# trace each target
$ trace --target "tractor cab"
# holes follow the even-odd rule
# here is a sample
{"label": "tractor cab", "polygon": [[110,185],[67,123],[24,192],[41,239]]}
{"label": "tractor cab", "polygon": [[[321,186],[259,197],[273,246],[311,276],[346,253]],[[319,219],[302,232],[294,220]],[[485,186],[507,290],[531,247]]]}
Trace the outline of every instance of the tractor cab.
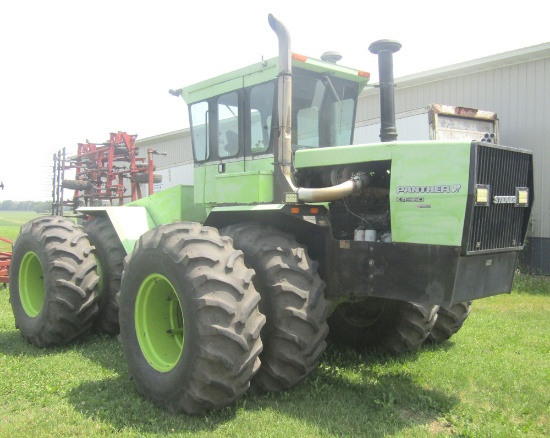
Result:
{"label": "tractor cab", "polygon": [[[277,144],[279,135],[284,131],[280,125],[277,104],[286,100],[279,96],[278,77],[280,73],[279,58],[273,58],[176,91],[188,103],[195,165],[195,202],[207,204],[242,204],[280,202],[274,200],[273,188],[274,159],[277,163]],[[368,81],[368,73],[340,66],[333,61],[315,59],[292,53],[292,94],[290,134],[292,152],[301,149],[311,149],[352,144],[356,109],[358,96]]]}

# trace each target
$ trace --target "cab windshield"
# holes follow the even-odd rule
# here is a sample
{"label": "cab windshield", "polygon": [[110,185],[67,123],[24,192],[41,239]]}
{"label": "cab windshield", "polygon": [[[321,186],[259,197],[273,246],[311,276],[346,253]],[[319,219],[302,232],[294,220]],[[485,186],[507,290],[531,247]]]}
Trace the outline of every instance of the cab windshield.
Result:
{"label": "cab windshield", "polygon": [[332,146],[347,145],[352,144],[353,126],[357,98],[359,89],[356,83],[337,78],[326,74],[316,74],[295,69],[293,74],[292,123],[292,150]]}

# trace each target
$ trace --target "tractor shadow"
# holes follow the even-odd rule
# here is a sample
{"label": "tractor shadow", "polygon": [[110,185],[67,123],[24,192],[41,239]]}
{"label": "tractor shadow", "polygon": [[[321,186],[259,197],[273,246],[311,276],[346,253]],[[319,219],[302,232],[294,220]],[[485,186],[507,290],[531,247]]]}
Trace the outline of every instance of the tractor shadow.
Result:
{"label": "tractor shadow", "polygon": [[[117,371],[124,369],[124,360],[120,346],[117,341],[113,338],[92,333],[86,333],[76,340],[63,345],[41,348],[37,347],[29,342],[21,335],[20,331],[14,328],[13,330],[0,330],[0,355],[19,357],[45,357],[59,355],[63,354],[69,351],[77,351],[85,357],[107,368]],[[120,354],[112,354],[120,349]]]}
{"label": "tractor shadow", "polygon": [[156,406],[138,393],[128,373],[124,372],[117,377],[85,382],[68,393],[66,398],[75,410],[85,417],[109,425],[110,429],[116,433],[125,432],[132,432],[139,436],[151,434],[167,435],[172,434],[180,434],[184,432],[214,431],[219,427],[235,418],[237,410],[236,406],[229,407],[212,413],[208,413],[198,416],[190,416],[182,414],[173,414]]}
{"label": "tractor shadow", "polygon": [[14,329],[13,331],[0,331],[0,355],[19,357],[43,357],[61,354],[74,347],[70,344],[65,346],[43,348],[39,348],[26,341],[20,333],[19,330]]}
{"label": "tractor shadow", "polygon": [[296,389],[296,393],[284,393],[264,396],[267,401],[273,396],[277,401],[278,410],[288,416],[307,421],[329,434],[337,436],[357,436],[380,437],[396,434],[405,429],[416,426],[425,426],[432,433],[444,431],[447,426],[440,424],[438,420],[451,410],[459,401],[458,397],[450,396],[442,391],[424,386],[416,382],[414,374],[407,372],[406,365],[416,360],[423,350],[397,357],[387,356],[365,351],[356,351],[338,345],[330,344],[317,370]]}
{"label": "tractor shadow", "polygon": [[70,404],[84,416],[109,425],[113,430],[119,432],[131,430],[140,434],[167,434],[191,432],[215,432],[231,421],[242,422],[241,415],[247,419],[246,433],[250,436],[270,434],[265,428],[265,412],[271,412],[278,423],[298,421],[307,423],[324,435],[381,437],[398,432],[410,427],[421,425],[434,432],[443,432],[445,426],[438,423],[438,419],[445,415],[459,400],[436,389],[429,389],[420,385],[399,365],[416,360],[414,354],[404,356],[397,359],[371,354],[359,353],[330,345],[326,354],[317,368],[308,378],[291,390],[278,393],[260,393],[251,390],[233,406],[196,416],[175,415],[155,406],[139,394],[129,376],[122,356],[113,360],[122,363],[113,367],[113,362],[105,363],[105,359],[99,359],[102,364],[118,371],[117,376],[105,379],[85,382],[71,390],[66,396]]}

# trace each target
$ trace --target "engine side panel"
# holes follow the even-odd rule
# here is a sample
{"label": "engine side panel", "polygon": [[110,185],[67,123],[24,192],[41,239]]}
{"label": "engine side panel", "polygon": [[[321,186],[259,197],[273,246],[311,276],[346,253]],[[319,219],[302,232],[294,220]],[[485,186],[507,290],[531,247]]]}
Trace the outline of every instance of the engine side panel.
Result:
{"label": "engine side panel", "polygon": [[393,147],[390,192],[392,232],[392,242],[461,246],[462,238],[468,195],[470,174],[471,142],[450,143],[428,142],[426,143],[398,144]]}

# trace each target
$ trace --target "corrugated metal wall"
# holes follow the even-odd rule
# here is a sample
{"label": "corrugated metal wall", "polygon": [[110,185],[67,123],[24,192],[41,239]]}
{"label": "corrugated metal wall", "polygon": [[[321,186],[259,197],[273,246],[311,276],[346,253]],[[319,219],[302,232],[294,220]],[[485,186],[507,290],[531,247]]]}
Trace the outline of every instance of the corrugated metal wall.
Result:
{"label": "corrugated metal wall", "polygon": [[154,162],[158,170],[166,169],[172,167],[184,164],[188,164],[193,162],[192,145],[189,129],[182,130],[153,137],[142,139],[138,139],[136,143],[139,149],[140,156],[146,157],[148,147],[167,154],[165,156],[161,155],[154,155]]}

